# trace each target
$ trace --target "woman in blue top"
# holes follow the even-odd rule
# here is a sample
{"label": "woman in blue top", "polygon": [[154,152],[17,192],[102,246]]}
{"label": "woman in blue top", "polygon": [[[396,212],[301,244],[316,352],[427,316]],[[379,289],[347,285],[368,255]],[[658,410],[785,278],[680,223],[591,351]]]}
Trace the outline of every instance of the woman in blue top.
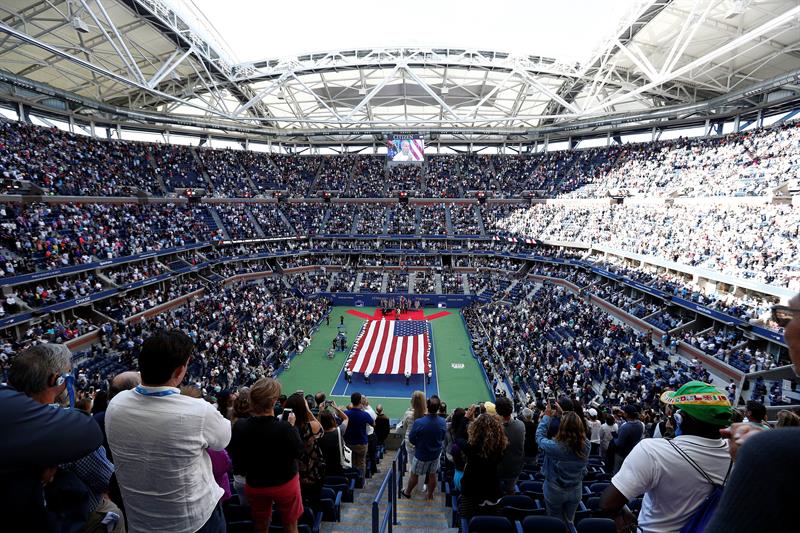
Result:
{"label": "woman in blue top", "polygon": [[563,412],[557,402],[554,406],[555,413],[560,416],[559,428],[554,440],[546,437],[553,410],[549,402],[537,429],[536,439],[540,452],[545,453],[544,468],[545,481],[543,487],[546,508],[548,515],[560,518],[571,524],[582,496],[582,480],[586,472],[591,445],[582,420],[574,411]]}

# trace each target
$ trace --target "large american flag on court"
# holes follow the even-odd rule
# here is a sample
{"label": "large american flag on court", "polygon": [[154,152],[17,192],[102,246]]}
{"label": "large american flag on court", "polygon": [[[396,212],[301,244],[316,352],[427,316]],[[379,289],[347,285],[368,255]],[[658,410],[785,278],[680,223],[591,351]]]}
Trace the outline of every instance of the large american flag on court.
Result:
{"label": "large american flag on court", "polygon": [[362,326],[345,367],[355,373],[386,374],[426,374],[430,369],[430,358],[431,336],[429,323],[425,321],[401,320],[369,320]]}

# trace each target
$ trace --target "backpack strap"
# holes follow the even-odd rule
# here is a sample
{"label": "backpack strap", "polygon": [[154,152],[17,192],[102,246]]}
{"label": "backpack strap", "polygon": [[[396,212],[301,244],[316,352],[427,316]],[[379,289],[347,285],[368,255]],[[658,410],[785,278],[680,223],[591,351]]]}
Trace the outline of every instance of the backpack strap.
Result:
{"label": "backpack strap", "polygon": [[[672,439],[667,439],[667,441],[696,471],[701,474],[708,483],[712,485],[717,485],[703,469],[693,460],[688,455],[688,454],[675,444]],[[731,460],[725,477],[721,485],[724,487],[726,483],[733,465],[733,461]]]}

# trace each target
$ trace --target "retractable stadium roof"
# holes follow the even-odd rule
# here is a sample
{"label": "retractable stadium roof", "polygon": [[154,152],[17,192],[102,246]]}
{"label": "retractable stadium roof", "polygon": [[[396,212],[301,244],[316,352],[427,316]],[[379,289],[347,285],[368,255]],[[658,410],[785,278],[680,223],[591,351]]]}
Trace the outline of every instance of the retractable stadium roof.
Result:
{"label": "retractable stadium roof", "polygon": [[797,0],[677,0],[635,1],[577,61],[545,55],[462,47],[401,46],[344,49],[239,62],[204,17],[160,0],[6,0],[0,7],[0,98],[27,103],[81,119],[120,121],[135,124],[234,131],[301,143],[322,137],[341,140],[378,137],[387,132],[405,130],[428,132],[440,139],[531,138],[543,132],[595,127],[619,121],[675,119],[700,114],[710,115],[776,101],[798,101],[800,93],[800,5]]}

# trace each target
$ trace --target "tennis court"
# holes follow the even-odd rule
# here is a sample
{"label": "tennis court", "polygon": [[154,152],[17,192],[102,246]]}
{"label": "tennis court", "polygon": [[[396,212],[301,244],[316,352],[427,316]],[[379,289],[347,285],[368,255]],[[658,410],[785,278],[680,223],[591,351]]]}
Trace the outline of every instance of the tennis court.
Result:
{"label": "tennis court", "polygon": [[[423,390],[427,395],[438,394],[450,409],[460,406],[466,406],[477,401],[488,401],[491,397],[478,362],[471,354],[468,334],[458,310],[454,309],[443,317],[440,309],[424,309],[425,316],[440,315],[430,321],[432,341],[430,354],[432,375],[429,385],[423,375],[414,375],[407,386],[403,375],[372,375],[369,384],[365,383],[362,375],[356,374],[349,384],[344,378],[344,365],[356,336],[366,319],[348,313],[349,307],[334,307],[331,312],[329,326],[324,322],[312,339],[310,346],[292,361],[290,369],[283,372],[279,377],[285,395],[301,389],[308,395],[323,391],[342,405],[347,405],[351,392],[360,392],[368,396],[373,407],[382,404],[387,415],[398,419],[408,407],[411,394],[416,390]],[[345,351],[336,351],[334,358],[328,358],[328,351],[339,330],[339,321],[343,322],[348,341]],[[362,314],[373,315],[375,308],[357,308]]]}

